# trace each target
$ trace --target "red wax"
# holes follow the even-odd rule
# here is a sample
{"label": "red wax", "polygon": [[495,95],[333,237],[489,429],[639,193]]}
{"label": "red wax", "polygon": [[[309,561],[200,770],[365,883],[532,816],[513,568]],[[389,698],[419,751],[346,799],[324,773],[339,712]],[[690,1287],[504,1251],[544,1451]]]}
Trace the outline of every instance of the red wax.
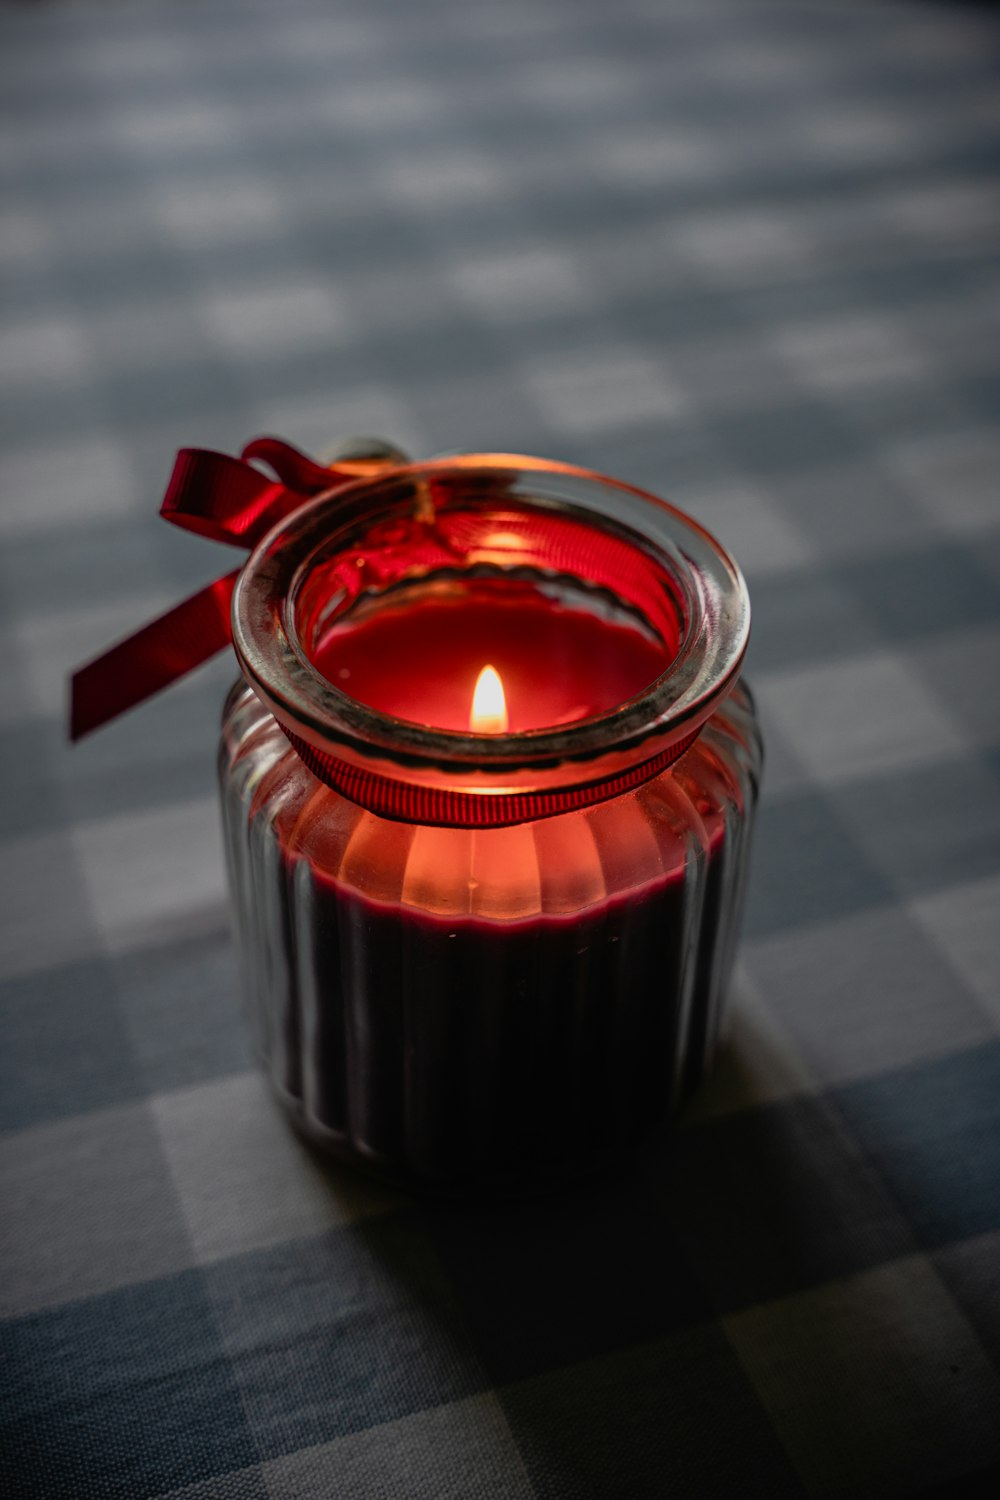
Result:
{"label": "red wax", "polygon": [[738,688],[677,765],[632,793],[556,817],[488,830],[417,825],[381,819],[319,784],[290,752],[278,727],[248,689],[233,710],[233,743],[240,746],[226,804],[231,871],[261,1052],[277,1089],[302,1130],[322,1147],[399,1181],[446,1186],[513,1186],[568,1177],[611,1155],[664,1117],[701,1074],[713,1049],[742,903],[752,802],[759,762],[749,701]]}
{"label": "red wax", "polygon": [[[661,874],[573,912],[538,912],[523,919],[499,922],[470,913],[445,915],[366,896],[316,867],[310,869],[307,899],[297,851],[281,850],[283,882],[308,902],[309,917],[296,948],[299,983],[283,1019],[284,1094],[304,1102],[312,1135],[335,1149],[349,1142],[364,1151],[368,1165],[433,1182],[504,1178],[530,1160],[537,1175],[559,1175],[577,1160],[605,1156],[669,1113],[683,1080],[701,1074],[717,972],[720,929],[731,916],[725,871],[733,851],[720,823],[703,855],[706,900],[700,902],[682,840],[660,832]],[[461,851],[467,834],[440,829],[439,856],[445,856],[450,839]],[[609,848],[600,862],[603,880],[614,885],[615,858]],[[564,818],[561,840],[571,835],[567,823],[586,824],[586,812]],[[610,833],[618,818],[613,806],[597,815]],[[455,884],[453,871],[441,870],[442,887]],[[640,813],[625,811],[625,822],[635,830]]]}
{"label": "red wax", "polygon": [[367,705],[392,716],[447,730],[468,731],[472,698],[478,674],[487,663],[497,669],[505,690],[510,732],[551,727],[607,712],[639,694],[667,668],[670,654],[664,644],[600,595],[592,602],[559,594],[516,579],[482,579],[435,586],[414,598],[387,601],[340,622],[312,652],[313,664],[334,684]]}
{"label": "red wax", "polygon": [[[290,1080],[305,1091],[317,1126],[364,1145],[373,1162],[402,1162],[429,1181],[502,1174],[531,1159],[539,1173],[557,1172],[574,1158],[609,1152],[669,1111],[680,1068],[687,949],[695,932],[696,911],[682,869],[648,887],[571,915],[544,915],[504,924],[470,917],[451,920],[362,898],[320,875],[313,886],[315,942],[309,957],[323,1004],[310,1019],[309,1077]],[[342,975],[364,973],[364,988],[345,988]]]}

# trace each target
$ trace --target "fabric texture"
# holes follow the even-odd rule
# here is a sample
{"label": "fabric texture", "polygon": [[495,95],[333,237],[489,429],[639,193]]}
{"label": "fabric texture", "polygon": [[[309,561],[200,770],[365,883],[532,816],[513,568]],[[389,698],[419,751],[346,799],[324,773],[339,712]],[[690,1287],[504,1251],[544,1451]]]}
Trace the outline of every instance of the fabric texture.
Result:
{"label": "fabric texture", "polygon": [[[991,9],[966,5],[637,0],[303,0],[6,6],[0,18],[2,233],[0,237],[0,608],[4,631],[0,734],[0,1492],[9,1499],[574,1500],[578,1497],[994,1495],[1000,1480],[1000,201],[996,175],[1000,22]],[[294,1140],[254,1068],[243,1027],[226,905],[213,769],[218,714],[234,663],[221,660],[72,750],[64,726],[67,671],[218,574],[220,552],[155,518],[176,449],[200,445],[230,451],[269,431],[316,453],[347,432],[377,432],[420,456],[464,447],[537,453],[591,466],[667,495],[715,531],[745,566],[755,612],[749,678],[762,706],[769,761],[728,1044],[671,1144],[617,1177],[554,1200],[471,1209],[414,1202],[321,1167]]]}

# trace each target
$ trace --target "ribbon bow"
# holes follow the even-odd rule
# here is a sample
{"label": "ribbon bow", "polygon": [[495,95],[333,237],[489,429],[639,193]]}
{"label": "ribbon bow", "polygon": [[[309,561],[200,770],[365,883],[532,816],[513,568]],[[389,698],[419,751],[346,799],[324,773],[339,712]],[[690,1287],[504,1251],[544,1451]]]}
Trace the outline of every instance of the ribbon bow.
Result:
{"label": "ribbon bow", "polygon": [[[166,521],[210,539],[251,549],[275,524],[310,499],[392,463],[407,461],[387,445],[371,443],[372,452],[323,467],[290,445],[265,436],[248,443],[238,459],[210,450],[180,449],[159,513]],[[230,600],[240,569],[235,569],[174,607],[75,672],[71,680],[70,738],[76,741],[150,697],[210,658],[231,642]],[[265,462],[278,478],[272,480],[250,461]]]}

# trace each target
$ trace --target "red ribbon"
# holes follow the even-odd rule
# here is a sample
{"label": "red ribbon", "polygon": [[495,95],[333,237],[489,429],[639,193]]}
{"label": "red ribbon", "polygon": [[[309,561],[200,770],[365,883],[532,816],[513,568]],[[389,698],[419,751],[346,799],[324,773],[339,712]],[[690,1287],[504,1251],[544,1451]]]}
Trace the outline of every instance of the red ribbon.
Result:
{"label": "red ribbon", "polygon": [[[314,497],[407,460],[387,448],[384,455],[342,461],[327,469],[292,447],[274,438],[259,438],[246,445],[239,459],[209,450],[180,450],[159,513],[169,522],[210,539],[251,549],[274,525]],[[79,670],[71,677],[70,737],[74,742],[167,687],[231,643],[231,597],[241,569],[235,569],[174,607]],[[701,726],[643,763],[601,782],[520,794],[475,795],[396,781],[341,761],[300,739],[282,724],[291,745],[317,777],[352,800],[387,817],[449,826],[495,827],[551,815],[617,796],[655,775],[680,756],[696,736]],[[278,478],[271,479],[250,461],[265,462]],[[348,581],[357,584],[354,568]]]}
{"label": "red ribbon", "polygon": [[[180,450],[159,512],[167,521],[210,539],[251,549],[276,523],[311,498],[372,471],[372,460],[325,468],[286,443],[267,437],[249,442],[238,459],[206,449]],[[199,591],[78,670],[71,679],[70,737],[74,742],[142,702],[209,659],[231,642],[230,603],[238,568]],[[249,461],[265,462],[278,478],[271,479]]]}

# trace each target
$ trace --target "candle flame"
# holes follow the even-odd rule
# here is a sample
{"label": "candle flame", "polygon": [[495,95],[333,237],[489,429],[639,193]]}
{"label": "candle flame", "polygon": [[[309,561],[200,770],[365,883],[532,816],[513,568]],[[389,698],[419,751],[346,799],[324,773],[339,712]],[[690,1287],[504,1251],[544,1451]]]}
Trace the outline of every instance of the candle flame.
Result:
{"label": "candle flame", "polygon": [[485,734],[502,734],[508,731],[508,716],[503,686],[499,674],[492,665],[485,665],[481,671],[477,680],[473,696],[470,715],[470,727],[473,732]]}

